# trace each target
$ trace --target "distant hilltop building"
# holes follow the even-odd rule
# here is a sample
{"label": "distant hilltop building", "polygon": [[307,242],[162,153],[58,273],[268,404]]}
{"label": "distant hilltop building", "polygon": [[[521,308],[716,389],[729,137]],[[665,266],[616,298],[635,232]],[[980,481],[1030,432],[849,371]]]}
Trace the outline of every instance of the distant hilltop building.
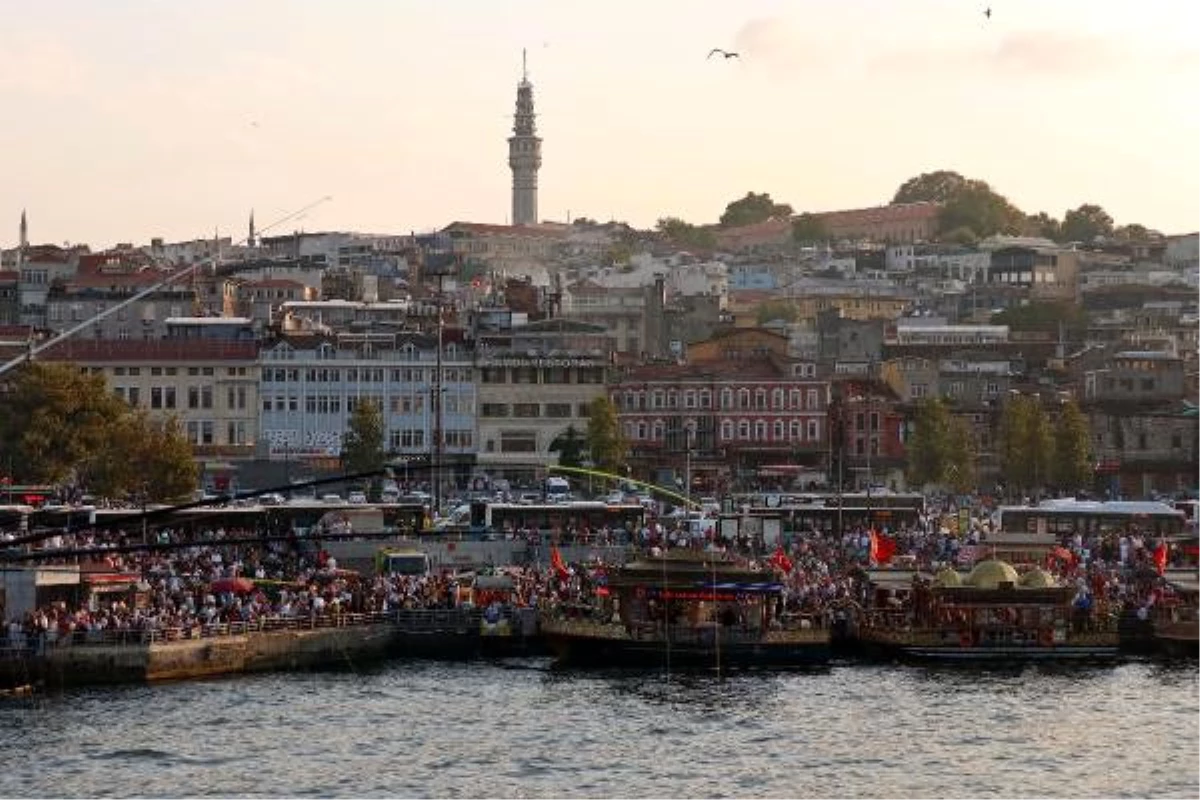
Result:
{"label": "distant hilltop building", "polygon": [[524,50],[522,60],[523,64],[522,79],[518,86],[516,109],[512,136],[508,139],[509,147],[509,165],[513,173],[512,192],[512,222],[513,226],[534,225],[538,220],[538,171],[541,165],[541,138],[537,137],[532,85],[529,81]]}

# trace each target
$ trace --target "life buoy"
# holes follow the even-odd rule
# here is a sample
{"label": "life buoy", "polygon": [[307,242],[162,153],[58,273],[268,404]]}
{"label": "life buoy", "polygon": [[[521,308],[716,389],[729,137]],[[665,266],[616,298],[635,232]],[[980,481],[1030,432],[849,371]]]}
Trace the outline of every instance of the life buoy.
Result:
{"label": "life buoy", "polygon": [[972,631],[964,629],[959,633],[959,640],[960,646],[965,648],[973,646],[974,641]]}
{"label": "life buoy", "polygon": [[1040,645],[1044,647],[1051,647],[1054,643],[1053,631],[1049,628],[1045,628],[1040,631],[1038,639]]}

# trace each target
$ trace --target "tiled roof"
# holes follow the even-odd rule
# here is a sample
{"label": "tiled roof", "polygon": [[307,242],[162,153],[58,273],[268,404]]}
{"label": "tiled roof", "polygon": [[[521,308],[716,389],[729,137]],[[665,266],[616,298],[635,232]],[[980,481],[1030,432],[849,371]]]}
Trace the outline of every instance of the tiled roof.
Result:
{"label": "tiled roof", "polygon": [[679,364],[649,364],[631,368],[616,386],[623,388],[635,383],[659,383],[689,380],[758,380],[788,377],[777,364],[766,358],[750,358],[731,360],[717,360]]}
{"label": "tiled roof", "polygon": [[844,226],[853,225],[924,220],[936,217],[940,207],[938,203],[926,202],[898,204],[862,209],[823,212],[815,215],[827,224]]}
{"label": "tiled roof", "polygon": [[38,354],[38,360],[85,363],[110,362],[178,362],[256,360],[259,344],[252,341],[228,341],[199,339],[115,340],[75,339],[62,342]]}
{"label": "tiled roof", "polygon": [[302,289],[306,286],[302,282],[284,278],[265,278],[260,280],[248,281],[241,285],[245,288],[275,288]]}

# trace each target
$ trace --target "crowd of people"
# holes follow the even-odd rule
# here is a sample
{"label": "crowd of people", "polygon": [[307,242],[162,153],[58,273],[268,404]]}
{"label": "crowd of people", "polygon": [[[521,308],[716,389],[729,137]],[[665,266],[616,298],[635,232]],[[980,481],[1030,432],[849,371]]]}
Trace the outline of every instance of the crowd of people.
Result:
{"label": "crowd of people", "polygon": [[[43,548],[92,548],[92,568],[131,576],[129,591],[57,598],[4,623],[10,648],[36,640],[62,642],[119,634],[195,636],[216,626],[319,618],[349,614],[390,614],[399,610],[452,608],[465,603],[461,577],[449,572],[418,575],[364,574],[340,568],[336,559],[311,541],[295,540],[247,543],[254,531],[220,528],[187,535],[164,528],[152,534],[160,549],[121,551],[119,534],[87,529],[56,535],[42,544]],[[962,533],[943,527],[939,514],[922,515],[914,525],[872,530],[857,524],[838,535],[817,531],[787,531],[774,550],[752,540],[723,541],[712,527],[703,528],[669,520],[650,520],[639,530],[512,531],[508,537],[536,543],[542,552],[572,541],[595,546],[632,544],[649,553],[681,548],[721,550],[743,558],[749,568],[776,572],[783,585],[783,611],[819,615],[850,600],[865,603],[864,568],[872,566],[875,541],[882,536],[891,543],[890,561],[930,574],[949,565],[965,569],[973,559],[987,556],[978,546],[993,525],[985,510],[970,516]],[[1154,573],[1156,544],[1136,530],[1067,539],[1042,566],[1075,587],[1091,606],[1104,611],[1132,607],[1147,609],[1169,589],[1144,577]],[[503,568],[513,584],[506,602],[518,608],[593,601],[615,565],[592,558],[589,562],[512,565]]]}

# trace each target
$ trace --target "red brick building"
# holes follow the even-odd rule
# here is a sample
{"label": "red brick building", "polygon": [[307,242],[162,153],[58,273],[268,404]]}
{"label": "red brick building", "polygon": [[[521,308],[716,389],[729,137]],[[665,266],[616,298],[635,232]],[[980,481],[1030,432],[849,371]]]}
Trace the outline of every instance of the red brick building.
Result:
{"label": "red brick building", "polygon": [[682,484],[690,472],[693,492],[716,492],[758,484],[762,473],[776,472],[770,467],[802,465],[823,473],[828,462],[828,424],[829,383],[817,378],[816,364],[787,358],[785,337],[760,330],[733,330],[688,348],[693,360],[683,364],[654,364],[634,367],[608,389],[623,433],[630,445],[630,466],[636,476],[660,485]]}

